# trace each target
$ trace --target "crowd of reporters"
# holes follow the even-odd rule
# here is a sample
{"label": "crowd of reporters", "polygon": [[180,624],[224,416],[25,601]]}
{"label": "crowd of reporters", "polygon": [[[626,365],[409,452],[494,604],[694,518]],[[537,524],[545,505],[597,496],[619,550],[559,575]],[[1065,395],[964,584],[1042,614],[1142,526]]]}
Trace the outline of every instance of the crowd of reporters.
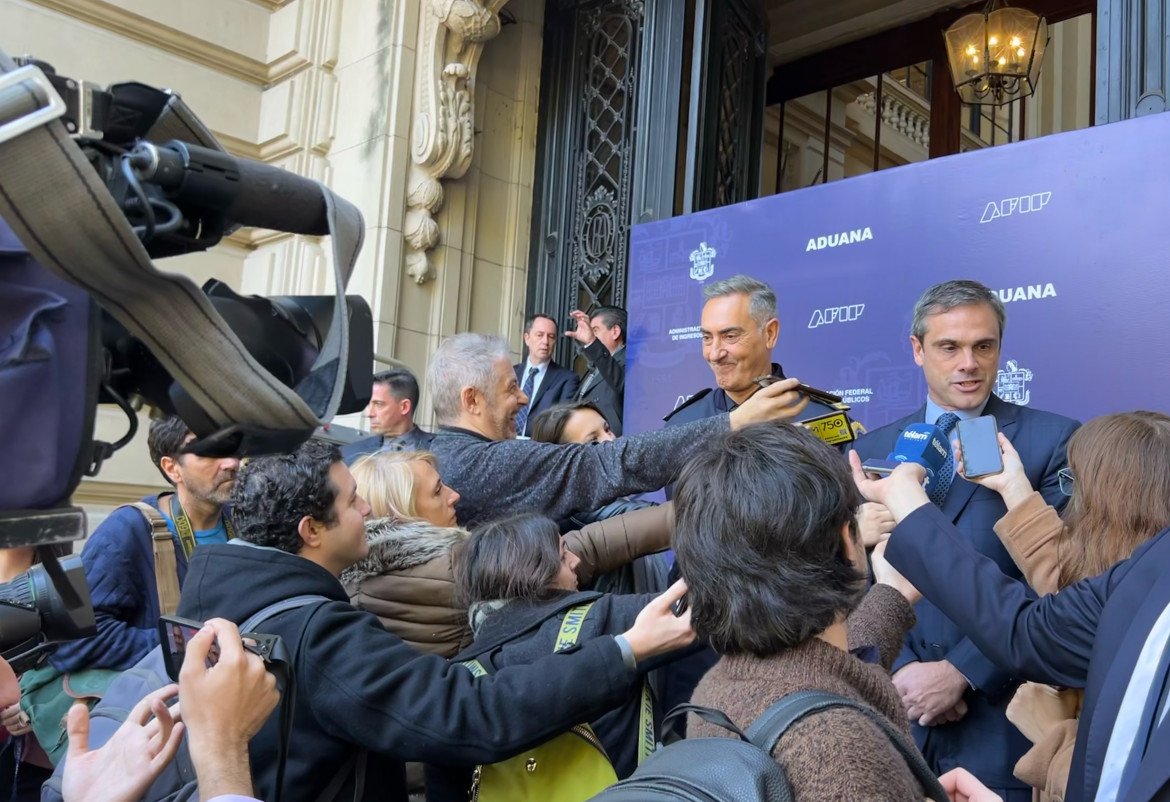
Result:
{"label": "crowd of reporters", "polygon": [[[620,781],[635,774],[664,733],[663,716],[679,700],[717,709],[742,730],[788,695],[817,689],[850,703],[795,722],[772,751],[798,799],[923,799],[933,792],[898,746],[914,742],[951,799],[1162,799],[1170,790],[1159,766],[1170,625],[1163,622],[1161,534],[1170,522],[1170,417],[1154,412],[1117,413],[1086,422],[1007,404],[992,394],[1007,318],[996,294],[975,282],[951,281],[928,289],[915,307],[910,342],[930,390],[920,411],[863,437],[845,454],[797,424],[810,400],[771,358],[779,333],[774,292],[759,281],[740,276],[706,287],[702,347],[716,384],[670,414],[663,430],[620,436],[626,318],[620,309],[577,314],[571,335],[589,361],[583,379],[550,360],[557,323],[539,314],[526,323],[527,360],[513,366],[505,340],[482,334],[459,334],[439,344],[425,377],[439,429],[429,434],[414,424],[419,383],[405,370],[377,374],[368,415],[374,435],[342,449],[312,440],[293,453],[239,460],[183,453],[193,435],[174,417],[151,425],[150,456],[174,491],[144,499],[172,535],[178,617],[208,623],[187,646],[179,682],[143,698],[109,742],[89,750],[89,710],[101,693],[70,707],[58,742],[39,745],[63,758],[17,756],[12,775],[44,779],[54,762],[64,800],[157,798],[148,790],[185,741],[203,799],[233,794],[264,799],[465,799],[480,788],[481,771],[587,723]],[[97,620],[96,636],[59,647],[43,668],[57,678],[107,671],[111,683],[160,645],[157,625],[172,577],[160,577],[150,512],[123,506],[99,526],[81,551]],[[922,467],[907,463],[880,481],[861,467],[913,423],[935,424],[950,439],[957,421],[988,414],[998,418],[1003,472],[967,480],[961,450],[924,489]],[[242,646],[236,625],[285,599],[312,599],[271,617],[261,629],[287,644],[297,680],[289,732],[274,713],[281,696],[262,659]],[[2,719],[12,743],[35,744],[19,688],[7,677]],[[729,735],[694,713],[671,736]],[[670,486],[672,501],[658,505],[637,496]],[[1112,640],[1107,652],[1095,647],[1099,630]]]}

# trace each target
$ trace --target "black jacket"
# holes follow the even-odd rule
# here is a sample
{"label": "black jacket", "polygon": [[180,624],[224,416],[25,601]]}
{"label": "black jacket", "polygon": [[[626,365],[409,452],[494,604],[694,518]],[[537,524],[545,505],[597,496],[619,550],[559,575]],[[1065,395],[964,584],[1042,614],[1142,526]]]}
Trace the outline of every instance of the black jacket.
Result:
{"label": "black jacket", "polygon": [[[626,669],[613,637],[593,638],[564,653],[480,679],[434,655],[419,655],[383,628],[376,615],[353,608],[340,582],[317,564],[282,551],[234,543],[197,549],[190,563],[177,615],[198,621],[217,616],[239,622],[278,600],[306,594],[320,594],[330,601],[285,612],[264,623],[264,632],[282,636],[292,655],[298,686],[285,780],[285,799],[313,799],[325,788],[335,772],[357,748],[370,750],[364,799],[406,801],[402,760],[476,764],[498,761],[621,704],[636,685],[634,673]],[[274,714],[249,746],[257,797],[273,798],[279,716]],[[353,785],[348,785],[337,798],[353,799]]]}
{"label": "black jacket", "polygon": [[343,460],[347,466],[351,465],[363,456],[385,450],[419,451],[428,450],[434,435],[415,425],[410,431],[399,437],[386,438],[382,435],[375,435],[348,444],[340,448]]}
{"label": "black jacket", "polygon": [[[510,666],[529,665],[552,653],[566,613],[577,605],[594,602],[581,626],[578,643],[603,636],[620,634],[630,628],[641,609],[653,598],[654,594],[614,596],[590,592],[563,592],[549,600],[535,603],[514,602],[488,615],[482,624],[472,645],[451,660],[456,663],[477,658],[490,673]],[[620,779],[629,776],[636,767],[641,706],[641,685],[631,687],[624,701],[602,715],[589,720],[589,724],[602,742]],[[472,767],[449,766],[428,767],[427,802],[463,802],[467,799]],[[655,711],[655,732],[660,718],[660,711]]]}
{"label": "black jacket", "polygon": [[582,379],[576,399],[593,401],[598,405],[616,435],[621,436],[623,432],[625,371],[626,357],[626,348],[624,344],[612,355],[600,340],[595,340],[580,350],[590,362],[590,368]]}

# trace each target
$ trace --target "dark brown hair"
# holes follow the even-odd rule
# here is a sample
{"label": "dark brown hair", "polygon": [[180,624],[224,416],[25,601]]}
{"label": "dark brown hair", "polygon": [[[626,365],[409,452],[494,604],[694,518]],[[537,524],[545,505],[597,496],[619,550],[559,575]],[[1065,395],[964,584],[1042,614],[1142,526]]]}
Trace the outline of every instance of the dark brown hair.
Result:
{"label": "dark brown hair", "polygon": [[1158,412],[1135,411],[1105,415],[1090,420],[1074,433],[1068,444],[1068,465],[1074,477],[1074,491],[1064,515],[1066,529],[1061,539],[1059,550],[1061,589],[1086,577],[1098,576],[1118,561],[1128,558],[1136,548],[1170,525],[1170,417]]}
{"label": "dark brown hair", "polygon": [[580,401],[578,402],[567,402],[555,405],[539,413],[531,422],[531,437],[532,441],[560,444],[564,444],[563,438],[565,429],[573,414],[580,410],[592,410],[602,417],[608,423],[606,417],[597,404],[591,401]]}
{"label": "dark brown hair", "polygon": [[675,493],[676,520],[672,543],[681,572],[687,583],[694,630],[721,655],[748,654],[768,658],[815,636],[854,610],[865,593],[866,579],[851,560],[843,536],[847,526],[855,548],[861,549],[852,520],[862,500],[842,455],[807,429],[780,422],[754,424],[708,441],[683,469]]}
{"label": "dark brown hair", "polygon": [[557,525],[547,517],[532,513],[525,513],[483,525],[474,530],[469,538],[457,545],[453,551],[457,601],[466,607],[479,602],[501,599],[535,601],[549,598],[559,593],[553,583],[561,568],[560,535]]}

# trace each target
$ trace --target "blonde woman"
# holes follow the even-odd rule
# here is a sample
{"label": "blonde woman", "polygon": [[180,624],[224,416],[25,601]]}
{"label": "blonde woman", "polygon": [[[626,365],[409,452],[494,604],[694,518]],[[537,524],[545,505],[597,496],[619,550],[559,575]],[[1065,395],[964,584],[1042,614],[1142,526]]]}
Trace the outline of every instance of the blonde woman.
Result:
{"label": "blonde woman", "polygon": [[[468,531],[459,527],[454,509],[460,495],[440,480],[435,456],[427,452],[380,452],[363,457],[351,467],[360,495],[370,503],[373,515],[366,525],[369,556],[343,573],[341,578],[354,605],[377,614],[386,628],[420,651],[450,658],[472,642],[466,608],[455,601],[454,574],[450,554],[452,547],[468,537]],[[619,567],[638,557],[668,548],[673,521],[673,508],[670,504],[629,512],[564,535],[566,546],[577,559],[575,570],[580,584],[585,587],[596,575]]]}

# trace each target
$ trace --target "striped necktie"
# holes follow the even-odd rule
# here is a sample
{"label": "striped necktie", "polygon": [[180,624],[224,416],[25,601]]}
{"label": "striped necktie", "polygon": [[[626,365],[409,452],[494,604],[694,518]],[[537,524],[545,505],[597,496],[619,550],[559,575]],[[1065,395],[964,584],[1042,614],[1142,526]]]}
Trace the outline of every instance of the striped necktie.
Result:
{"label": "striped necktie", "polygon": [[516,429],[517,435],[524,435],[531,407],[534,384],[534,378],[538,371],[538,367],[530,367],[522,388],[522,391],[529,400],[529,404],[519,410],[516,416]]}

